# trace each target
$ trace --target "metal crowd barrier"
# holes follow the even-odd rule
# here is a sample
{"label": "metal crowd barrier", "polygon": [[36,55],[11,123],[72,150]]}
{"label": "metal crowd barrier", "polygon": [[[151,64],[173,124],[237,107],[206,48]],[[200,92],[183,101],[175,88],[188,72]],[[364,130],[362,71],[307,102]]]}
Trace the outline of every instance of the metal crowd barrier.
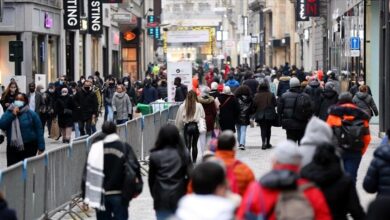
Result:
{"label": "metal crowd barrier", "polygon": [[[89,149],[93,143],[101,138],[102,132],[97,132],[88,137],[84,136],[73,140],[70,144],[44,153],[44,154],[31,158],[25,160],[0,171],[0,190],[4,195],[8,202],[10,208],[16,210],[17,216],[19,220],[42,219],[50,219],[59,212],[62,211],[58,219],[62,219],[64,216],[68,215],[74,219],[83,219],[81,214],[74,212],[73,208],[77,206],[82,210],[84,209],[80,206],[82,201],[81,190],[81,183]],[[179,105],[172,105],[168,108],[127,122],[127,123],[117,126],[117,132],[121,139],[130,144],[140,161],[147,162],[150,151],[153,147],[158,133],[162,126],[175,118]]]}

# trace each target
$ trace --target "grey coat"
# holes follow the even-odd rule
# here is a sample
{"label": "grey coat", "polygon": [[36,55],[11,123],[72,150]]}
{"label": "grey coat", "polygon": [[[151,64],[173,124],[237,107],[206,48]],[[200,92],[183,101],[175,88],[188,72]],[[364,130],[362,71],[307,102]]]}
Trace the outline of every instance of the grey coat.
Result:
{"label": "grey coat", "polygon": [[[42,112],[42,109],[44,105],[44,100],[42,95],[43,94],[37,91],[35,91],[35,111],[38,115],[39,114]],[[28,99],[30,100],[31,93],[29,91],[27,94]]]}
{"label": "grey coat", "polygon": [[373,116],[373,113],[376,117],[378,114],[378,110],[376,105],[372,97],[372,96],[367,93],[357,92],[353,99],[353,103],[354,103],[368,114],[370,118]]}
{"label": "grey coat", "polygon": [[122,93],[115,93],[112,99],[112,107],[114,112],[116,112],[116,120],[123,120],[128,119],[128,115],[132,114],[132,104],[128,95],[124,92]]}

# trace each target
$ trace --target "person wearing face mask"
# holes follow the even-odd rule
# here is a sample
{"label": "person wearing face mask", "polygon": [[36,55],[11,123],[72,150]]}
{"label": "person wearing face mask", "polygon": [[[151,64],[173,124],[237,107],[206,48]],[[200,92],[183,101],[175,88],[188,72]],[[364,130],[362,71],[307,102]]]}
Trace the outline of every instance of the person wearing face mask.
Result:
{"label": "person wearing face mask", "polygon": [[126,92],[129,97],[131,101],[133,106],[135,106],[137,103],[137,98],[135,88],[133,87],[131,82],[129,78],[128,77],[124,77],[123,82],[124,85],[126,89]]}
{"label": "person wearing face mask", "polygon": [[29,157],[31,157],[44,152],[45,148],[45,141],[44,141],[42,125],[38,115],[28,107],[29,100],[26,94],[18,94],[15,99],[15,100],[9,107],[0,120],[0,128],[6,131],[7,135],[7,166],[10,166]]}
{"label": "person wearing face mask", "polygon": [[115,119],[117,124],[122,124],[126,122],[127,120],[131,120],[132,118],[132,104],[129,97],[126,93],[126,90],[123,85],[117,85],[117,89],[112,100],[112,106],[114,114]]}
{"label": "person wearing face mask", "polygon": [[113,116],[112,103],[112,99],[114,95],[116,89],[115,86],[115,82],[113,78],[109,78],[108,81],[108,88],[107,86],[104,90],[104,105],[105,109],[104,120],[113,121]]}
{"label": "person wearing face mask", "polygon": [[82,136],[87,134],[90,135],[92,134],[92,122],[95,122],[98,114],[98,103],[96,95],[92,90],[92,82],[88,80],[86,80],[83,85],[83,88],[74,96],[74,100],[75,108],[79,111],[81,115],[80,116],[79,123],[80,135]]}
{"label": "person wearing face mask", "polygon": [[85,81],[85,76],[82,75],[77,83],[78,87],[82,87]]}
{"label": "person wearing face mask", "polygon": [[42,124],[44,129],[44,125],[47,125],[49,136],[49,138],[53,138],[56,139],[60,137],[51,137],[51,130],[52,122],[55,117],[54,112],[55,104],[57,96],[55,92],[55,87],[54,83],[49,83],[47,91],[43,94],[43,98],[44,108],[42,108],[42,110],[43,117]]}
{"label": "person wearing face mask", "polygon": [[61,130],[61,132],[63,139],[63,143],[69,143],[70,141],[72,130],[73,123],[73,119],[72,117],[74,105],[73,103],[73,99],[69,96],[67,88],[63,88],[61,91],[61,96],[57,99],[55,107],[55,111],[57,116],[58,116],[58,123]]}
{"label": "person wearing face mask", "polygon": [[3,93],[0,101],[3,108],[5,110],[13,103],[17,94],[19,94],[19,90],[18,86],[16,82],[10,82],[5,91]]}
{"label": "person wearing face mask", "polygon": [[80,131],[78,122],[81,120],[80,114],[81,115],[80,109],[75,107],[74,102],[75,97],[76,95],[80,90],[80,89],[75,82],[73,83],[71,83],[70,87],[71,85],[72,94],[69,94],[72,99],[73,105],[72,116],[73,126],[75,133],[75,138],[80,137]]}

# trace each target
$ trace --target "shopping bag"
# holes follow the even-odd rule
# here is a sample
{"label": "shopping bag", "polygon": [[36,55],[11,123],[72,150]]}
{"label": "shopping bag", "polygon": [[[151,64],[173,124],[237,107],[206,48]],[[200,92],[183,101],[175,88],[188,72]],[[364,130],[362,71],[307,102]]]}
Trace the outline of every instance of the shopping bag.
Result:
{"label": "shopping bag", "polygon": [[54,139],[58,139],[60,135],[60,130],[57,118],[54,118],[52,121],[50,131],[50,138]]}

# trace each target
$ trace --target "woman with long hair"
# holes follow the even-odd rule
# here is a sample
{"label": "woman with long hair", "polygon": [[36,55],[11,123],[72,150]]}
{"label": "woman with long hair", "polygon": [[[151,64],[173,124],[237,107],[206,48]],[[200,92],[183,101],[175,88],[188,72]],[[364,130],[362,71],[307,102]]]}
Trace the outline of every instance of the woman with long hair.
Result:
{"label": "woman with long hair", "polygon": [[3,108],[4,111],[6,111],[9,106],[14,102],[15,98],[19,93],[19,89],[17,83],[13,81],[11,81],[5,90],[1,97],[1,104]]}
{"label": "woman with long hair", "polygon": [[175,213],[180,198],[186,194],[186,189],[189,179],[189,173],[191,166],[191,160],[188,152],[182,141],[177,127],[171,124],[167,124],[160,129],[155,145],[155,148],[151,150],[149,165],[149,174],[148,178],[150,191],[154,201],[154,208],[156,212],[157,220],[166,219],[171,215]]}
{"label": "woman with long hair", "polygon": [[196,161],[198,152],[197,145],[198,140],[199,136],[199,131],[198,124],[200,120],[205,120],[205,113],[203,108],[201,104],[197,102],[197,94],[193,90],[189,91],[185,100],[183,104],[181,104],[178,110],[176,117],[175,123],[178,128],[183,132],[185,143],[190,152],[192,151],[192,157],[194,164]]}
{"label": "woman with long hair", "polygon": [[272,147],[270,143],[272,122],[276,119],[274,118],[277,117],[275,109],[276,105],[276,99],[274,94],[270,91],[269,87],[268,82],[264,81],[259,85],[258,90],[254,98],[253,103],[255,110],[255,118],[256,122],[260,125],[261,131],[262,145],[262,149],[264,150]]}

